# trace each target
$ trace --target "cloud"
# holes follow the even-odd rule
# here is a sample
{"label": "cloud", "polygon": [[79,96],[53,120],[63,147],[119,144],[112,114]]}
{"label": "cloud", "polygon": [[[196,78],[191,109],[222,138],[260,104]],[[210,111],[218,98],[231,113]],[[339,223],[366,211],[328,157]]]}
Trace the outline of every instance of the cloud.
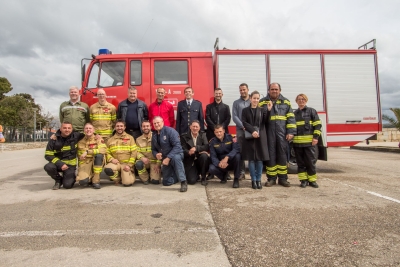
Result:
{"label": "cloud", "polygon": [[382,108],[386,109],[393,106],[398,106],[400,77],[400,54],[397,47],[400,42],[398,14],[400,10],[400,3],[396,1],[375,2],[367,1],[318,1],[314,0],[292,1],[243,1],[237,0],[203,1],[160,0],[148,1],[109,0],[87,1],[60,1],[42,0],[30,1],[16,0],[12,1],[0,0],[2,8],[0,35],[0,77],[8,77],[14,88],[13,93],[30,93],[46,109],[57,115],[59,104],[68,98],[68,88],[72,85],[80,86],[80,63],[82,58],[90,58],[90,54],[97,54],[99,48],[108,48],[115,53],[137,53],[157,51],[212,51],[216,36],[220,38],[220,48],[226,47],[230,49],[354,49],[373,38],[377,39],[380,86]]}

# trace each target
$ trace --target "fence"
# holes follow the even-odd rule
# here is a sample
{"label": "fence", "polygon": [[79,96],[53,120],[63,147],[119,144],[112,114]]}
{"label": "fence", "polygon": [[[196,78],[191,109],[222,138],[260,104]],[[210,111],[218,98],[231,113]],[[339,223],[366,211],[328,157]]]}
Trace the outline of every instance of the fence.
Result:
{"label": "fence", "polygon": [[[3,133],[5,140],[6,143],[31,142],[35,141],[34,140],[33,131],[33,127],[21,127],[3,126]],[[53,133],[50,128],[49,130],[44,129],[40,129],[35,132],[36,137],[36,141],[47,141],[48,139]]]}

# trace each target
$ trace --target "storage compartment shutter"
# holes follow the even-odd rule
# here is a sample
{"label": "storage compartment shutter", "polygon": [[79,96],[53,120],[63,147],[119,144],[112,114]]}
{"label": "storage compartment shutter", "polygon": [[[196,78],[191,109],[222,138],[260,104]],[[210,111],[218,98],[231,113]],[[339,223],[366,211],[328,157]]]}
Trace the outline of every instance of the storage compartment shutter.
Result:
{"label": "storage compartment shutter", "polygon": [[[261,55],[218,55],[218,85],[223,91],[223,102],[232,108],[233,102],[240,98],[239,85],[242,83],[247,83],[249,87],[249,94],[255,90],[259,91],[263,95],[267,95],[267,77],[266,60],[265,53]],[[230,125],[234,125],[232,119]]]}
{"label": "storage compartment shutter", "polygon": [[318,111],[324,111],[323,98],[323,85],[322,80],[321,57],[319,54],[309,55],[270,55],[270,70],[271,82],[276,82],[280,84],[282,89],[281,94],[291,102],[293,110],[298,108],[296,101],[295,100],[296,96],[301,93],[306,94],[309,99],[307,106],[312,107]]}
{"label": "storage compartment shutter", "polygon": [[324,57],[326,86],[328,123],[375,123],[379,121],[378,112],[377,86],[376,81],[374,55],[359,55],[355,54],[351,55],[325,55]]}

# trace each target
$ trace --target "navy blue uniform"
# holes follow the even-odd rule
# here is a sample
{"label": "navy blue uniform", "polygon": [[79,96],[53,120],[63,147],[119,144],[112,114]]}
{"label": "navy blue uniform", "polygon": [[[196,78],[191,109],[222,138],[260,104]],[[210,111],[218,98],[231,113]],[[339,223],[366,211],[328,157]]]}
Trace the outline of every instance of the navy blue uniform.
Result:
{"label": "navy blue uniform", "polygon": [[[240,175],[240,162],[241,158],[239,146],[238,142],[233,142],[233,137],[229,134],[225,133],[222,141],[216,137],[212,138],[209,143],[210,149],[210,154],[211,162],[209,170],[210,174],[216,175],[219,179],[223,180],[226,173],[230,170],[234,170],[234,180],[239,179]],[[228,162],[228,167],[224,169],[220,168],[218,165],[222,159],[224,159],[227,155],[229,159]]]}
{"label": "navy blue uniform", "polygon": [[179,134],[181,134],[189,132],[189,127],[192,121],[197,119],[200,123],[201,132],[202,131],[204,131],[204,118],[202,104],[200,101],[192,99],[191,105],[189,107],[186,99],[179,102],[177,107],[176,130],[177,130]]}
{"label": "navy blue uniform", "polygon": [[153,156],[156,157],[156,153],[162,153],[162,159],[169,158],[170,160],[169,165],[162,165],[161,169],[163,178],[163,185],[171,185],[177,183],[178,181],[182,182],[186,180],[185,172],[183,162],[183,150],[181,145],[180,138],[176,130],[168,126],[164,126],[159,133],[156,131],[153,132],[151,146]]}

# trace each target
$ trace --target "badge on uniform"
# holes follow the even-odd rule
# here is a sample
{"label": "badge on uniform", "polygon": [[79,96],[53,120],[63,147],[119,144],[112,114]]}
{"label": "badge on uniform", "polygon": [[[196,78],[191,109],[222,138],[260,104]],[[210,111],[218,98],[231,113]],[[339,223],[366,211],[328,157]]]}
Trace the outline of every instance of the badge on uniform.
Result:
{"label": "badge on uniform", "polygon": [[163,136],[163,140],[165,141],[166,140],[166,136]]}

